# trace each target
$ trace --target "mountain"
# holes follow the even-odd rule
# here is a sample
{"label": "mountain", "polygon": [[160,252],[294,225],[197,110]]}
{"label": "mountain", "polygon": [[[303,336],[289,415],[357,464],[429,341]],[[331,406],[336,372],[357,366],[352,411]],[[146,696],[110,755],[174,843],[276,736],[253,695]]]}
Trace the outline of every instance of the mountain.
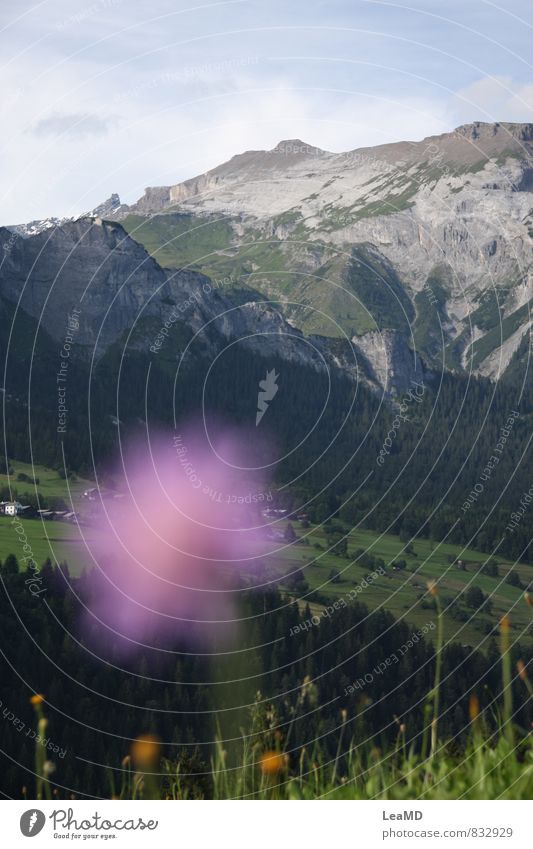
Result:
{"label": "mountain", "polygon": [[[281,141],[271,151],[249,151],[210,171],[177,185],[146,189],[142,198],[130,207],[122,206],[113,216],[165,266],[193,267],[217,278],[231,275],[279,303],[288,319],[305,332],[352,339],[359,351],[371,352],[370,361],[386,359],[392,336],[398,336],[393,349],[416,351],[431,368],[476,372],[496,379],[504,373],[530,327],[529,307],[532,296],[531,239],[533,232],[533,124],[475,123],[417,142],[403,142],[333,154],[297,139]],[[378,332],[384,333],[382,348],[375,344]]]}
{"label": "mountain", "polygon": [[1,296],[18,302],[30,316],[39,317],[48,332],[58,339],[64,331],[65,305],[84,299],[78,342],[80,351],[97,343],[98,356],[134,326],[137,343],[149,348],[151,335],[166,322],[175,305],[192,298],[191,305],[172,324],[181,340],[199,331],[208,352],[217,350],[222,340],[246,338],[245,344],[268,356],[271,351],[314,368],[336,366],[390,396],[399,395],[410,383],[434,372],[476,373],[496,380],[526,355],[532,294],[533,174],[533,124],[474,123],[428,139],[332,153],[296,139],[280,141],[271,151],[248,151],[197,177],[172,186],[147,188],[139,202],[127,207],[115,193],[91,213],[75,221],[50,219],[0,231],[4,257],[0,269]]}
{"label": "mountain", "polygon": [[[72,315],[76,315],[74,332],[75,350],[83,357],[100,356],[116,343],[125,343],[148,354],[152,345],[158,354],[172,329],[172,349],[177,359],[196,334],[205,354],[213,354],[229,339],[242,339],[242,344],[265,354],[274,352],[281,357],[315,367],[324,368],[318,353],[309,353],[302,333],[292,328],[272,305],[261,302],[256,293],[218,290],[206,276],[194,270],[171,271],[163,268],[117,223],[96,218],[81,218],[76,221],[65,221],[45,231],[14,240],[11,230],[0,228],[0,244],[4,257],[0,269],[1,296],[39,323],[38,327],[60,345],[71,330]],[[255,336],[259,326],[263,335],[259,341]]]}
{"label": "mountain", "polygon": [[[34,322],[34,336],[43,333],[55,341],[59,352],[75,316],[73,355],[98,361],[111,347],[118,345],[152,356],[161,352],[175,364],[192,356],[212,357],[234,342],[266,358],[273,357],[321,371],[341,369],[343,373],[394,396],[409,386],[412,380],[422,378],[421,365],[401,337],[391,333],[387,340],[369,332],[359,344],[318,334],[304,334],[277,305],[252,287],[250,279],[208,277],[196,268],[168,268],[158,262],[140,242],[130,236],[119,222],[92,217],[60,221],[49,227],[23,233],[0,227],[0,313],[5,313],[6,339],[10,338],[7,304],[17,305],[17,312]],[[30,332],[27,344],[34,345]]]}
{"label": "mountain", "polygon": [[[371,527],[410,531],[421,527],[436,540],[446,538],[490,551],[503,539],[501,552],[522,559],[532,537],[528,520],[508,536],[509,515],[529,486],[533,393],[529,372],[530,211],[533,207],[529,173],[531,128],[527,125],[473,125],[439,138],[335,155],[295,140],[278,144],[273,151],[242,154],[209,174],[172,189],[149,190],[139,204],[126,208],[115,195],[97,213],[25,232],[0,227],[0,348],[4,351],[5,455],[89,474],[118,454],[124,438],[200,417],[206,409],[217,420],[255,427],[259,384],[273,370],[279,377],[279,392],[263,422],[266,452],[278,445],[284,462],[276,465],[276,480],[319,521],[343,508],[348,522],[359,521],[373,503]],[[496,468],[487,466],[513,415],[512,432]],[[484,476],[483,496],[469,504],[469,493],[478,494],[480,474]],[[214,207],[234,197],[230,213]],[[302,188],[304,178],[318,190]],[[414,396],[412,382],[424,385]]]}
{"label": "mountain", "polygon": [[[372,201],[391,202],[394,211],[401,211],[423,186],[433,187],[441,179],[459,179],[463,174],[481,172],[493,159],[496,168],[489,167],[480,182],[485,184],[488,173],[495,173],[508,159],[526,163],[533,150],[533,124],[485,124],[477,123],[459,127],[451,133],[430,137],[418,142],[402,142],[355,150],[344,153],[331,153],[299,140],[282,140],[271,151],[248,151],[204,174],[174,186],[147,188],[144,195],[129,211],[144,214],[154,214],[177,206],[207,212],[250,215],[258,219],[272,219],[291,210],[298,211],[311,229],[330,229],[339,217],[331,214],[331,207],[355,221],[378,214],[368,208]],[[502,169],[500,176],[502,184],[516,181],[516,175]],[[520,183],[528,183],[530,175],[523,179],[520,174]]]}

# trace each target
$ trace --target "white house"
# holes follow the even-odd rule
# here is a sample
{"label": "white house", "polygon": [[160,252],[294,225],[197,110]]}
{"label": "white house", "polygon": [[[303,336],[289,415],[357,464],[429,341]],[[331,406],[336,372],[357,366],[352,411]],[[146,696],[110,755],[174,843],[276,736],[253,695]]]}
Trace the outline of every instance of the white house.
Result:
{"label": "white house", "polygon": [[24,506],[18,502],[10,501],[2,501],[0,504],[0,515],[15,516],[28,509],[29,509],[29,505]]}

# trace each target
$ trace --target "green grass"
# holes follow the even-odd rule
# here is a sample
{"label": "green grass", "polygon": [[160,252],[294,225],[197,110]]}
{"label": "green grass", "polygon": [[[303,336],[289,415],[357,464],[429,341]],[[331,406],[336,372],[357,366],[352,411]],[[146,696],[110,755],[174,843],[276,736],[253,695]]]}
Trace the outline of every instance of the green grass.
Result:
{"label": "green grass", "polygon": [[[401,571],[386,570],[386,575],[377,577],[357,598],[371,609],[381,607],[392,612],[396,618],[403,618],[415,627],[421,627],[436,616],[426,589],[429,581],[437,581],[444,609],[444,639],[487,649],[487,635],[503,615],[510,612],[513,635],[522,642],[531,643],[529,612],[522,601],[523,590],[505,583],[505,576],[512,564],[506,558],[496,558],[500,574],[498,578],[480,574],[479,569],[491,556],[485,553],[451,544],[436,544],[424,538],[413,541],[414,556],[403,551],[404,545],[398,536],[367,530],[352,530],[348,536],[348,552],[350,556],[359,548],[388,564],[399,559],[406,560],[407,568]],[[296,544],[285,548],[271,560],[271,566],[281,576],[302,567],[309,586],[308,594],[302,594],[302,604],[309,600],[313,610],[324,606],[312,601],[314,591],[333,599],[349,596],[350,591],[372,570],[353,561],[353,557],[344,558],[329,552],[324,529],[316,526],[304,532],[295,526],[298,535],[307,534],[308,545]],[[490,613],[483,609],[475,611],[466,606],[465,596],[469,583],[479,587],[490,599],[492,606]],[[533,566],[518,563],[513,569],[526,587],[533,582]],[[467,614],[469,621],[464,622],[453,618],[448,607],[454,599]],[[449,558],[465,560],[467,571],[463,572],[449,562]],[[330,576],[332,568],[341,573],[340,583],[331,583]]]}
{"label": "green grass", "polygon": [[[440,674],[443,646],[439,597],[435,592],[438,618],[434,681],[419,711],[423,720],[417,735],[398,719],[396,739],[383,749],[366,736],[361,720],[372,704],[362,698],[352,710],[341,709],[336,727],[329,730],[338,740],[335,757],[326,758],[319,737],[305,747],[290,747],[292,724],[303,710],[318,709],[316,688],[309,675],[302,683],[290,725],[283,726],[275,705],[266,703],[258,691],[240,744],[218,739],[208,771],[204,766],[191,770],[191,761],[165,759],[159,738],[153,732],[140,734],[119,766],[110,764],[108,773],[111,798],[180,800],[193,798],[287,800],[326,799],[357,800],[441,800],[491,799],[530,800],[533,793],[533,746],[529,733],[515,725],[511,681],[518,676],[529,701],[533,694],[533,687],[522,662],[517,663],[517,676],[511,665],[509,628],[506,619],[499,624],[502,686],[485,713],[480,711],[477,693],[470,693],[468,720],[457,737],[444,740],[439,731],[442,721],[440,696],[443,685]],[[40,745],[36,744],[36,799],[52,798],[54,792]],[[33,697],[38,729],[46,723],[41,695]]]}
{"label": "green grass", "polygon": [[38,464],[33,465],[18,461],[9,461],[13,471],[10,476],[0,474],[0,486],[6,486],[11,485],[11,489],[20,496],[24,493],[32,493],[36,490],[32,483],[17,481],[17,473],[23,473],[33,480],[40,479],[36,489],[45,496],[62,497],[68,505],[69,501],[69,489],[73,496],[78,497],[86,489],[94,486],[94,482],[76,477],[67,482],[59,476],[57,471]]}
{"label": "green grass", "polygon": [[[413,308],[396,276],[363,245],[358,247],[357,265],[350,261],[351,245],[340,251],[316,240],[310,242],[299,212],[291,210],[274,220],[275,225],[291,228],[290,237],[281,240],[249,227],[243,237],[238,237],[228,220],[207,216],[203,217],[180,213],[169,213],[147,217],[131,214],[122,223],[126,231],[137,241],[164,267],[187,268],[202,272],[214,280],[229,280],[231,284],[223,287],[227,294],[234,287],[247,286],[280,303],[286,315],[297,323],[304,333],[338,337],[345,332],[350,336],[381,327],[396,327],[402,316],[396,305],[391,313],[389,287],[410,315]],[[388,203],[379,202],[379,209],[390,211]],[[395,201],[397,207],[403,203],[399,195]],[[338,324],[328,320],[329,314]],[[383,276],[388,286],[380,282]]]}
{"label": "green grass", "polygon": [[201,270],[210,276],[216,276],[217,272],[216,252],[226,250],[231,245],[234,234],[231,226],[226,220],[218,218],[202,218],[187,214],[173,213],[148,217],[130,214],[120,223],[133,239],[143,245],[161,266],[173,268],[189,267]]}
{"label": "green grass", "polygon": [[408,322],[414,318],[413,306],[395,271],[368,245],[360,244],[353,249],[352,258],[346,269],[346,285],[355,295],[354,304],[358,300],[379,329],[389,329],[409,331]]}
{"label": "green grass", "polygon": [[91,540],[95,536],[91,528],[85,526],[80,529],[77,525],[59,521],[46,521],[39,518],[25,519],[20,519],[27,541],[31,548],[31,555],[27,551],[23,553],[19,537],[12,526],[12,518],[0,516],[0,558],[2,562],[8,554],[14,554],[19,558],[25,554],[32,557],[39,567],[49,558],[54,563],[67,561],[71,574],[78,575],[82,572],[84,567],[90,568],[93,564],[93,560],[85,547],[84,539]]}
{"label": "green grass", "polygon": [[[529,800],[533,791],[533,752],[530,743],[526,743],[526,753],[519,759],[503,735],[493,740],[472,733],[463,754],[453,754],[453,742],[440,744],[434,755],[423,757],[405,744],[405,734],[399,733],[396,745],[384,753],[379,747],[361,746],[355,738],[347,743],[348,753],[340,749],[348,764],[340,766],[340,758],[328,763],[324,761],[319,746],[299,757],[297,770],[284,765],[275,776],[261,774],[261,763],[255,754],[245,749],[246,765],[233,774],[225,772],[222,754],[214,771],[214,798],[246,798],[304,800],[314,799],[361,800],[397,800],[496,799]],[[185,798],[186,783],[177,776],[173,789],[173,798]]]}
{"label": "green grass", "polygon": [[[517,636],[528,627],[528,612],[520,601],[524,591],[505,583],[504,578],[512,563],[506,558],[496,558],[500,574],[497,579],[479,573],[479,568],[491,557],[482,552],[450,544],[436,544],[426,539],[418,539],[413,542],[414,555],[403,552],[404,546],[398,536],[367,530],[350,530],[348,536],[348,559],[329,552],[324,528],[316,526],[304,532],[295,521],[294,526],[299,537],[305,534],[308,543],[282,547],[281,551],[269,558],[270,567],[280,580],[289,572],[302,567],[309,588],[301,603],[309,602],[313,612],[324,606],[313,599],[314,592],[333,600],[349,595],[351,589],[359,584],[370,569],[354,561],[353,554],[359,548],[388,564],[398,559],[406,560],[407,569],[395,572],[391,569],[371,583],[357,598],[371,609],[382,607],[419,628],[434,618],[434,611],[428,603],[427,582],[437,580],[445,609],[455,598],[470,620],[463,622],[452,617],[448,609],[444,615],[444,634],[446,639],[476,646],[484,640],[489,630],[502,616],[510,611],[513,631]],[[93,532],[90,526],[79,527],[65,522],[21,518],[35,561],[41,565],[49,556],[53,562],[66,560],[73,574],[78,574],[92,563],[84,544],[84,539],[92,540]],[[48,495],[61,496],[69,504],[67,484],[53,471],[37,465],[34,472],[40,480],[39,491]],[[13,552],[17,556],[18,541],[9,517],[0,517],[0,561]],[[465,596],[469,583],[479,586],[492,602],[492,610],[475,612],[466,606]],[[87,507],[80,494],[93,482],[77,480],[70,483],[75,509],[82,514]],[[525,587],[533,583],[533,566],[518,564],[513,567]],[[466,562],[467,571],[460,571],[448,561],[458,558]],[[14,462],[14,470],[31,474],[31,467],[27,464]],[[333,568],[340,573],[340,583],[332,583],[329,576]],[[531,642],[531,636],[525,635],[520,641]]]}
{"label": "green grass", "polygon": [[[91,528],[83,527],[81,531],[76,525],[61,521],[49,521],[38,518],[26,518],[22,515],[19,519],[22,524],[35,561],[40,566],[48,557],[54,562],[67,561],[72,574],[79,574],[85,566],[89,567],[93,562],[84,546],[82,535],[91,539]],[[10,461],[14,472],[9,476],[0,474],[0,485],[7,486],[10,480],[13,495],[25,504],[25,493],[35,497],[35,488],[32,483],[17,481],[17,474],[22,473],[33,479],[38,479],[37,492],[44,498],[62,498],[68,509],[72,509],[81,514],[87,509],[87,504],[82,498],[83,491],[95,485],[93,481],[76,477],[67,481],[60,477],[57,471],[40,465],[33,465],[19,461]],[[18,557],[23,555],[18,536],[14,530],[11,517],[0,515],[0,560],[4,561],[8,554],[14,554]]]}

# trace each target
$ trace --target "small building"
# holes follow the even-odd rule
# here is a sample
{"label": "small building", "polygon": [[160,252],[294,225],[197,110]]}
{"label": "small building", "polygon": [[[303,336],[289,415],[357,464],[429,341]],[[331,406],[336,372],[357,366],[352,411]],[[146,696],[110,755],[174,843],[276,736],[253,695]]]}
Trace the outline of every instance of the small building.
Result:
{"label": "small building", "polygon": [[261,512],[265,518],[274,519],[284,516],[289,512],[288,509],[277,508],[267,508]]}
{"label": "small building", "polygon": [[30,510],[30,505],[23,505],[17,501],[2,501],[0,504],[0,515],[12,516],[13,517]]}

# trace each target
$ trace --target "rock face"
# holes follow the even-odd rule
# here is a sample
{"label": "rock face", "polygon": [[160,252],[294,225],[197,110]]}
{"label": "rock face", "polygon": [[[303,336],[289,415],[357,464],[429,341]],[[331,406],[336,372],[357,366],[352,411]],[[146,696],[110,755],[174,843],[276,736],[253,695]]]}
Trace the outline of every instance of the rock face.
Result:
{"label": "rock face", "polygon": [[[9,300],[19,302],[22,309],[38,321],[51,336],[59,340],[64,334],[68,316],[74,308],[81,309],[77,341],[80,346],[96,346],[100,350],[106,348],[126,330],[130,329],[140,308],[166,284],[166,274],[144,250],[126,235],[120,226],[114,223],[103,223],[98,219],[80,219],[24,239],[18,239],[6,253],[0,276],[1,294]],[[3,243],[8,244],[8,233],[4,230],[0,234]]]}
{"label": "rock face", "polygon": [[382,386],[385,392],[390,395],[399,396],[412,382],[423,383],[424,374],[421,362],[414,352],[409,349],[403,336],[395,331],[386,330],[382,332],[373,331],[353,340],[354,345],[365,359],[372,378],[377,385]]}
{"label": "rock face", "polygon": [[[118,215],[127,222],[128,214],[185,213],[203,220],[224,218],[231,226],[233,256],[250,250],[250,240],[276,243],[287,274],[313,267],[322,284],[308,280],[303,288],[295,277],[289,292],[304,304],[323,308],[349,332],[354,324],[347,298],[353,293],[345,284],[347,259],[354,247],[363,246],[393,266],[409,299],[415,304],[420,292],[440,302],[440,314],[431,332],[442,339],[442,349],[454,347],[459,365],[493,375],[499,349],[505,344],[503,363],[508,362],[526,329],[527,316],[518,312],[533,299],[531,236],[533,232],[533,124],[484,123],[476,122],[439,136],[334,154],[298,140],[281,141],[272,151],[249,151],[210,171],[179,185],[148,190],[138,203]],[[278,268],[252,259],[258,289],[288,301],[288,286],[280,285]],[[373,314],[376,329],[395,329],[378,314]],[[354,326],[359,337],[369,330],[360,315]],[[379,286],[379,275],[369,266],[369,286]],[[316,324],[303,322],[300,326],[309,333]],[[297,311],[287,309],[288,318],[298,321]],[[345,287],[346,298],[333,290],[338,285]],[[372,296],[362,304],[372,313]],[[422,319],[418,307],[414,325]],[[361,347],[372,348],[370,339]]]}
{"label": "rock face", "polygon": [[[99,358],[113,343],[128,344],[146,353],[157,352],[161,331],[166,326],[186,330],[185,341],[197,336],[203,355],[214,355],[229,342],[236,342],[263,356],[275,356],[315,369],[336,368],[339,364],[324,339],[310,340],[287,322],[281,313],[270,304],[255,300],[236,300],[215,285],[209,278],[195,271],[162,269],[142,246],[129,237],[120,224],[91,218],[68,222],[30,237],[16,237],[7,229],[0,229],[0,244],[4,257],[0,272],[0,290],[3,298],[16,304],[39,324],[61,347],[74,315],[76,352],[82,356]],[[346,357],[341,367],[355,378],[358,374],[353,358]]]}
{"label": "rock face", "polygon": [[112,217],[120,212],[123,207],[121,203],[119,195],[117,193],[113,193],[108,199],[96,207],[90,214],[95,217],[99,217],[103,218],[108,217]]}

